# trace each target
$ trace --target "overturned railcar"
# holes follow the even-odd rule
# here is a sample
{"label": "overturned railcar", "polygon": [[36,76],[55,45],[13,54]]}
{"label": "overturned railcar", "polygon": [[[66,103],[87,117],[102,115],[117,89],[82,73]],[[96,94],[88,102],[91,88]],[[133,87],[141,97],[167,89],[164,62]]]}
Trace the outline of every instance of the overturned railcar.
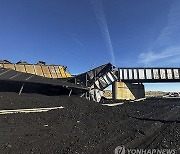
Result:
{"label": "overturned railcar", "polygon": [[26,62],[21,62],[21,61],[16,63],[16,64],[10,62],[6,60],[2,60],[4,61],[0,61],[0,68],[2,68],[11,69],[16,71],[25,73],[34,74],[38,76],[40,76],[48,78],[66,78],[71,77],[71,75],[68,71],[67,73],[67,68],[66,66],[58,65],[46,65],[46,63],[41,61],[40,61],[36,64],[29,64]]}
{"label": "overturned railcar", "polygon": [[19,62],[15,64],[11,63],[5,60],[0,62],[0,78],[1,90],[12,91],[18,92],[20,94],[23,92],[37,93],[41,93],[49,95],[59,95],[64,94],[66,95],[77,94],[81,97],[85,97],[90,100],[98,102],[100,101],[103,95],[102,91],[107,87],[117,80],[117,78],[113,70],[113,66],[109,63],[98,67],[81,74],[75,76],[71,76],[71,74],[67,72],[67,67],[59,65],[46,65],[43,61],[36,64],[29,64],[25,62]]}

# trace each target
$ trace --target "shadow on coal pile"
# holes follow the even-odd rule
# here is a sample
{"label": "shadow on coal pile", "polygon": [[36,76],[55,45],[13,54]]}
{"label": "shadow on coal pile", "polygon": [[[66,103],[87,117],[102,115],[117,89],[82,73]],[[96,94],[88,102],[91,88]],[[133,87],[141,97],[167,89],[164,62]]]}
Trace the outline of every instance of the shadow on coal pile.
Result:
{"label": "shadow on coal pile", "polygon": [[138,117],[128,116],[131,118],[138,119],[136,120],[148,121],[152,121],[164,123],[180,123],[180,121],[178,120],[167,120],[159,119],[145,118]]}
{"label": "shadow on coal pile", "polygon": [[[14,92],[19,93],[23,85],[22,93],[34,93],[46,95],[50,96],[57,95],[66,95],[70,93],[70,89],[64,88],[66,87],[61,86],[57,85],[59,86],[49,84],[35,83],[28,82],[24,83],[25,82],[15,81],[17,82],[12,81],[8,80],[10,81],[0,81],[0,92]],[[74,94],[73,92],[72,94]]]}

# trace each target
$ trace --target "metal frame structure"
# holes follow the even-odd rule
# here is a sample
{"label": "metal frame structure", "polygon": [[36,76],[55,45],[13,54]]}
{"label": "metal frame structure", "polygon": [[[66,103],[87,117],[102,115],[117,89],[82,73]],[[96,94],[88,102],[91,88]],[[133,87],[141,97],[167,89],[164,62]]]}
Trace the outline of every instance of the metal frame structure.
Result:
{"label": "metal frame structure", "polygon": [[180,82],[180,68],[118,68],[118,71],[116,73],[118,77],[118,81],[128,82],[137,83],[143,83],[160,82]]}

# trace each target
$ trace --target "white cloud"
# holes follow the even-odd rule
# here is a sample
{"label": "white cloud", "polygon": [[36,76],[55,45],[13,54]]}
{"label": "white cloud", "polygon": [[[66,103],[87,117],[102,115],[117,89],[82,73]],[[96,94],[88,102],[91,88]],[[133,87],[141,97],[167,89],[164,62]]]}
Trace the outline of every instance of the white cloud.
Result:
{"label": "white cloud", "polygon": [[172,5],[169,12],[168,17],[168,21],[167,26],[163,29],[162,30],[157,39],[154,45],[156,47],[166,46],[170,44],[171,44],[172,38],[175,33],[179,30],[180,26],[180,1],[178,0],[176,0]]}
{"label": "white cloud", "polygon": [[166,61],[166,64],[170,63],[174,63],[178,62],[179,64],[180,60],[180,46],[176,47],[171,47],[164,50],[158,53],[156,53],[152,51],[150,51],[146,53],[141,53],[139,56],[139,61],[137,62],[142,63],[147,66],[150,65],[154,65],[155,62],[159,63],[159,61],[164,60],[165,63]]}
{"label": "white cloud", "polygon": [[108,28],[105,16],[103,5],[101,0],[91,0],[93,7],[94,12],[95,14],[100,28],[104,39],[109,53],[111,57],[111,61],[115,66],[115,58],[112,44]]}
{"label": "white cloud", "polygon": [[[174,43],[177,36],[177,33],[180,33],[180,1],[178,0],[176,0],[172,5],[169,12],[168,17],[168,22],[167,24],[162,30],[152,46],[148,51],[149,52],[144,52],[139,55],[139,58],[138,63],[141,63],[147,66],[152,65],[153,65],[156,63],[160,63],[166,65],[164,64],[179,63],[180,61],[180,44],[178,44]],[[172,58],[174,59],[169,59]]]}
{"label": "white cloud", "polygon": [[83,47],[83,43],[78,39],[74,37],[71,38],[80,46]]}

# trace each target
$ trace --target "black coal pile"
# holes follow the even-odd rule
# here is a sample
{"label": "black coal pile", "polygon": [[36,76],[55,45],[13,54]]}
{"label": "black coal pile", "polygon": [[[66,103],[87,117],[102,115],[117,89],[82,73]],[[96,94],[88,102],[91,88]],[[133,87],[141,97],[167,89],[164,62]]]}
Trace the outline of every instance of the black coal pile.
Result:
{"label": "black coal pile", "polygon": [[87,100],[74,95],[70,97],[65,95],[57,96],[49,96],[38,94],[24,94],[18,95],[17,93],[9,92],[0,92],[0,110],[32,108],[39,108],[63,106],[63,109],[52,110],[47,112],[33,113],[20,113],[0,115],[0,154],[8,153],[13,154],[19,153],[23,154],[30,153],[45,153],[49,154],[56,153],[60,154],[63,153],[85,153],[83,154],[93,153],[97,154],[102,153],[114,153],[114,149],[118,146],[124,145],[127,148],[158,149],[176,149],[176,151],[180,150],[180,99],[152,99],[139,102],[127,102],[122,105],[111,107],[106,106],[93,102]]}

